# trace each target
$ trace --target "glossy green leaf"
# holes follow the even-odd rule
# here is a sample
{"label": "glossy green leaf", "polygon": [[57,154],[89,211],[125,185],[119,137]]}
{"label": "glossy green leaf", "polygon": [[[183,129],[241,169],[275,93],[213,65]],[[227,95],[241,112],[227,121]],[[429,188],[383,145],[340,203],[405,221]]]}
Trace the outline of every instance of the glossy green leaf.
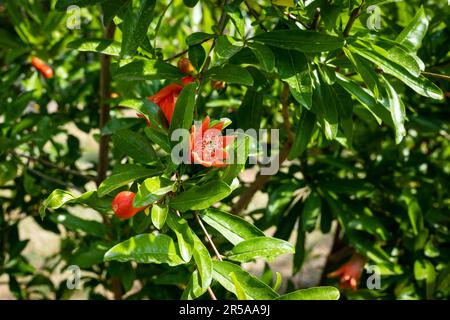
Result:
{"label": "glossy green leaf", "polygon": [[170,203],[170,207],[171,207],[182,212],[189,210],[200,210],[205,209],[217,202],[228,196],[232,191],[229,186],[225,182],[214,180],[200,186],[195,186],[177,195]]}
{"label": "glossy green leaf", "polygon": [[192,256],[195,243],[194,242],[194,238],[193,233],[189,226],[187,221],[179,217],[172,212],[167,215],[167,223],[169,227],[175,234],[177,238],[180,253],[184,261],[189,262]]}
{"label": "glossy green leaf", "polygon": [[305,202],[301,216],[301,230],[311,232],[315,227],[317,223],[317,219],[318,219],[321,212],[322,201],[318,193],[312,190]]}
{"label": "glossy green leaf", "polygon": [[404,126],[406,115],[405,107],[401,98],[397,93],[394,87],[391,85],[387,79],[383,77],[384,82],[386,86],[387,95],[390,109],[395,131],[395,140],[397,144],[401,142],[403,138],[406,134],[406,130]]}
{"label": "glossy green leaf", "polygon": [[118,173],[112,175],[103,181],[100,185],[98,189],[98,193],[99,197],[102,197],[113,191],[134,181],[138,179],[144,178],[149,176],[153,176],[161,173],[162,171],[160,169],[152,168],[147,168],[137,165],[129,164],[124,166],[123,170]]}
{"label": "glossy green leaf", "polygon": [[305,109],[301,112],[301,116],[296,129],[295,132],[294,142],[288,157],[289,160],[293,160],[303,154],[307,147],[313,135],[316,121],[316,116],[311,112]]}
{"label": "glossy green leaf", "polygon": [[238,110],[238,127],[243,130],[252,129],[258,130],[260,127],[263,105],[263,94],[260,92],[252,88],[249,88],[246,93],[240,106]]}
{"label": "glossy green leaf", "polygon": [[308,109],[310,109],[312,105],[312,94],[313,90],[312,86],[312,82],[306,57],[303,53],[292,50],[283,50],[279,49],[275,51],[277,56],[277,64],[280,76],[289,86],[290,91],[296,100],[303,106]]}
{"label": "glossy green leaf", "polygon": [[[157,229],[161,230],[165,223],[168,213],[168,206],[163,204],[153,204],[151,210],[151,219],[153,224]],[[183,253],[182,250],[181,253]]]}
{"label": "glossy green leaf", "polygon": [[267,45],[287,49],[297,50],[303,52],[312,53],[330,51],[342,48],[344,44],[344,40],[341,38],[322,33],[302,30],[278,30],[274,31],[266,32],[257,35],[252,38],[253,41],[263,43]]}
{"label": "glossy green leaf", "polygon": [[166,178],[162,177],[152,177],[147,179],[141,184],[137,193],[133,201],[133,207],[142,207],[147,206],[155,202],[160,200],[164,195],[174,190],[174,182]]}
{"label": "glossy green leaf", "polygon": [[336,106],[337,100],[336,95],[332,87],[320,79],[318,77],[316,73],[315,89],[313,96],[313,100],[316,102],[311,110],[312,112],[316,114],[316,120],[320,123],[325,136],[328,140],[332,140],[336,138],[338,131],[339,116],[338,113],[337,104]]}
{"label": "glossy green leaf", "polygon": [[193,257],[195,262],[197,266],[200,277],[199,283],[202,290],[206,291],[211,284],[213,277],[213,261],[206,247],[205,246],[195,233],[192,233],[194,243],[193,252]]}
{"label": "glossy green leaf", "polygon": [[273,72],[275,68],[275,56],[271,49],[269,47],[259,43],[254,42],[256,43],[249,43],[248,46],[252,51],[255,55],[259,62],[259,64],[264,71],[269,72]]}
{"label": "glossy green leaf", "polygon": [[161,149],[170,154],[172,150],[167,132],[157,129],[153,127],[145,127],[144,131],[147,137],[153,142],[158,145]]}
{"label": "glossy green leaf", "polygon": [[193,120],[193,115],[195,103],[195,97],[197,85],[194,83],[190,83],[183,88],[176,102],[174,112],[171,123],[170,122],[169,136],[171,136],[172,132],[177,129],[184,129],[188,130],[191,128]]}
{"label": "glossy green leaf", "polygon": [[75,49],[79,51],[95,52],[113,56],[120,56],[121,44],[118,42],[113,40],[101,39],[79,39],[69,43],[67,46],[68,48]]}
{"label": "glossy green leaf", "polygon": [[443,94],[440,88],[436,86],[433,82],[422,76],[417,78],[412,75],[406,70],[401,66],[396,63],[391,61],[379,53],[360,48],[359,47],[349,46],[350,50],[354,52],[377,65],[386,73],[393,75],[408,86],[419,94],[434,99],[443,99]]}
{"label": "glossy green leaf", "polygon": [[140,0],[138,1],[132,1],[125,14],[121,29],[123,34],[122,39],[121,51],[120,56],[126,58],[133,55],[144,40],[147,34],[148,29],[153,18],[153,14],[156,2],[155,0]]}
{"label": "glossy green leaf", "polygon": [[279,296],[278,294],[270,287],[237,265],[229,262],[213,260],[213,278],[220,283],[223,287],[237,296],[236,288],[231,278],[231,273],[234,273],[240,284],[240,286],[249,300],[271,300]]}
{"label": "glossy green leaf", "polygon": [[247,298],[245,292],[241,286],[239,282],[239,281],[233,271],[232,273],[231,271],[230,276],[232,281],[235,287],[236,297],[237,295],[238,300],[247,300]]}
{"label": "glossy green leaf", "polygon": [[248,222],[242,218],[219,210],[214,208],[210,208],[201,212],[201,219],[220,233],[229,241],[233,244],[236,245],[242,241],[264,236],[264,233],[252,224]]}
{"label": "glossy green leaf", "polygon": [[206,58],[206,54],[205,50],[201,44],[199,44],[195,45],[189,46],[189,50],[188,53],[189,59],[196,70],[200,70],[204,63]]}
{"label": "glossy green leaf", "polygon": [[174,79],[178,80],[182,78],[183,74],[174,66],[159,60],[136,60],[119,68],[113,75],[115,79],[120,80],[147,80],[170,79]]}
{"label": "glossy green leaf", "polygon": [[242,50],[242,46],[239,46],[234,44],[236,41],[231,37],[222,35],[216,38],[214,51],[218,58],[222,60],[228,60],[241,50]]}
{"label": "glossy green leaf", "polygon": [[227,256],[228,259],[241,262],[247,262],[251,261],[255,259],[262,258],[269,261],[273,260],[276,256],[289,253],[293,254],[294,250],[293,246],[288,242],[275,238],[267,237],[263,236],[243,241],[237,244],[230,252]]}
{"label": "glossy green leaf", "polygon": [[342,48],[345,54],[352,63],[357,71],[364,81],[367,86],[371,91],[376,99],[378,98],[379,94],[378,84],[378,80],[377,75],[374,69],[358,56],[357,55],[353,55],[351,51],[346,48]]}
{"label": "glossy green leaf", "polygon": [[274,300],[338,300],[340,296],[340,292],[337,288],[329,286],[325,286],[321,287],[313,287],[311,288],[298,290],[281,296]]}
{"label": "glossy green leaf", "polygon": [[116,132],[112,137],[113,145],[117,148],[122,152],[136,161],[136,162],[146,164],[158,160],[157,154],[153,148],[151,142],[143,135],[137,132],[133,131],[129,129],[123,129]]}
{"label": "glossy green leaf", "polygon": [[102,237],[105,236],[108,230],[105,224],[96,221],[83,219],[69,213],[60,213],[49,216],[51,221],[58,223],[70,230],[81,232],[98,237]]}
{"label": "glossy green leaf", "polygon": [[193,33],[186,38],[186,44],[189,46],[199,44],[215,37],[215,35],[202,32],[196,32],[194,33]]}
{"label": "glossy green leaf", "polygon": [[249,86],[253,86],[253,79],[250,73],[245,69],[241,67],[234,65],[228,64],[222,67],[212,67],[205,73],[205,77],[209,79],[214,80],[222,81],[228,83],[232,83],[244,85]]}
{"label": "glossy green leaf", "polygon": [[114,260],[120,262],[135,261],[139,263],[154,263],[158,264],[165,263],[170,266],[174,266],[186,263],[181,257],[175,242],[169,236],[162,234],[154,235],[156,234],[142,234],[131,238],[114,246],[105,254],[104,259],[106,261],[110,261]]}
{"label": "glossy green leaf", "polygon": [[409,23],[396,38],[395,41],[399,43],[409,49],[410,51],[415,52],[421,47],[422,41],[427,31],[429,23],[425,13],[423,5],[417,12],[413,19]]}

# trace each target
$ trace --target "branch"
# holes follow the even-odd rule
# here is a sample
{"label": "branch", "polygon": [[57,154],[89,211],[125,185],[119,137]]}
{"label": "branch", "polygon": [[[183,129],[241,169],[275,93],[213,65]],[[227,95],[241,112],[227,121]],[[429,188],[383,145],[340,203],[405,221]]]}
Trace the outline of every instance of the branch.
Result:
{"label": "branch", "polygon": [[219,261],[223,261],[222,256],[219,252],[217,248],[213,242],[209,234],[199,216],[197,212],[195,214],[196,219],[205,235],[214,252],[217,257]]}
{"label": "branch", "polygon": [[349,19],[343,33],[343,37],[346,38],[348,37],[350,32],[352,28],[354,23],[360,14],[361,12],[362,6],[364,5],[365,1],[366,0],[362,0],[361,5],[356,8],[352,11]]}
{"label": "branch", "polygon": [[258,23],[258,24],[262,30],[266,32],[268,31],[266,27],[263,25],[261,21],[259,21],[259,15],[257,11],[253,8],[250,5],[247,0],[244,0],[244,2],[248,9],[250,14],[255,18]]}
{"label": "branch", "polygon": [[69,183],[53,177],[51,177],[40,172],[31,168],[27,168],[27,171],[37,176],[50,182],[52,182],[60,185],[65,187],[66,188],[72,188],[77,190],[81,193],[83,193],[86,191],[81,188],[71,183]]}
{"label": "branch", "polygon": [[[291,128],[289,117],[289,105],[288,101],[289,93],[289,87],[287,83],[283,83],[283,91],[281,97],[282,109],[282,113],[284,121],[284,126],[287,132],[288,136],[287,141],[284,147],[281,151],[278,159],[280,166],[287,158],[289,154],[292,147],[294,137],[292,133]],[[246,209],[248,205],[251,201],[254,195],[257,191],[262,189],[270,180],[272,176],[268,175],[263,175],[259,174],[256,178],[254,182],[250,185],[240,197],[238,201],[233,206],[231,210],[232,214],[239,214]]]}
{"label": "branch", "polygon": [[450,76],[442,74],[433,73],[429,72],[423,72],[421,73],[425,76],[436,78],[443,79],[449,81],[450,81]]}
{"label": "branch", "polygon": [[23,154],[20,154],[14,153],[15,156],[22,157],[42,164],[55,169],[63,173],[75,175],[87,180],[88,181],[94,181],[96,177],[89,175],[85,175],[77,171],[61,167],[53,163],[41,158],[38,158]]}
{"label": "branch", "polygon": [[[111,57],[107,55],[101,55],[100,93],[100,111],[99,126],[101,131],[109,119],[110,106],[106,101],[110,98],[111,90],[111,78],[110,69]],[[97,186],[105,179],[108,166],[109,140],[109,135],[101,135],[100,138],[99,153],[97,173]],[[108,26],[104,33],[104,39],[111,39],[114,37],[115,29],[115,25],[112,21]]]}

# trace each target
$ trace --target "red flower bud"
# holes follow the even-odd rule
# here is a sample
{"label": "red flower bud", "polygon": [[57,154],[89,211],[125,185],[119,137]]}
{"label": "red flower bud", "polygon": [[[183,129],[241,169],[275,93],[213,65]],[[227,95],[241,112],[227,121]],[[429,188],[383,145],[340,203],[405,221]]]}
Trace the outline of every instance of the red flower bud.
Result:
{"label": "red flower bud", "polygon": [[53,76],[53,69],[42,60],[34,56],[32,58],[32,66],[38,70],[45,78],[52,78]]}
{"label": "red flower bud", "polygon": [[134,208],[132,204],[135,197],[135,193],[128,191],[122,191],[113,199],[112,203],[112,207],[115,214],[118,218],[123,219],[130,219],[139,212],[145,209],[147,207]]}

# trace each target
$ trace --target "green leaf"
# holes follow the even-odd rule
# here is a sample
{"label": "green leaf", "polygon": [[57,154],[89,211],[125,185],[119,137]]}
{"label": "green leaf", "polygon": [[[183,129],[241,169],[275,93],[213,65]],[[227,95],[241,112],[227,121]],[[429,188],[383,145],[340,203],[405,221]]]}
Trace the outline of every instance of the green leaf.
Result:
{"label": "green leaf", "polygon": [[234,65],[228,64],[222,67],[212,67],[205,73],[205,77],[209,79],[214,80],[222,81],[228,83],[234,83],[249,86],[253,86],[253,79],[250,73],[245,69],[241,67]]}
{"label": "green leaf", "polygon": [[397,42],[410,50],[410,51],[415,52],[421,47],[422,41],[427,31],[429,23],[425,13],[424,7],[422,5],[414,17],[407,26],[402,31],[395,40]]}
{"label": "green leaf", "polygon": [[395,140],[397,144],[401,142],[403,138],[406,134],[406,130],[404,126],[405,119],[406,115],[405,107],[402,100],[392,85],[388,82],[386,78],[382,77],[386,86],[386,90],[387,92],[390,109],[395,131]]}
{"label": "green leaf", "polygon": [[189,226],[187,221],[179,217],[172,212],[167,215],[167,223],[170,229],[173,230],[176,235],[178,242],[179,250],[182,257],[185,262],[190,262],[193,252],[194,244],[195,246],[193,233]]}
{"label": "green leaf", "polygon": [[162,170],[154,168],[149,169],[138,165],[131,164],[127,164],[119,173],[114,174],[103,181],[100,185],[98,189],[98,193],[99,197],[102,197],[113,191],[134,181],[135,180],[150,176],[153,176],[161,173]]}
{"label": "green leaf", "polygon": [[227,60],[229,59],[240,51],[244,47],[235,45],[232,43],[237,42],[231,37],[222,35],[216,38],[214,51],[218,58],[222,60]]}
{"label": "green leaf", "polygon": [[259,64],[264,71],[269,72],[273,72],[275,68],[275,56],[271,49],[269,47],[259,43],[254,42],[256,43],[249,43],[248,46],[252,51],[255,55],[259,62]]}
{"label": "green leaf", "polygon": [[127,129],[123,129],[116,132],[112,137],[113,144],[117,148],[122,152],[136,161],[136,162],[146,164],[155,161],[159,159],[149,140],[143,135],[137,132]]}
{"label": "green leaf", "polygon": [[5,184],[9,181],[13,180],[16,178],[17,170],[17,165],[12,162],[3,162],[1,163],[0,164],[0,186],[6,185]]}
{"label": "green leaf", "polygon": [[233,162],[228,164],[222,172],[221,180],[230,185],[231,185],[233,181],[245,167],[245,164],[248,158],[250,137],[244,134],[236,132],[236,136],[234,144],[232,149],[228,150],[228,156],[231,160],[231,155],[234,155]]}
{"label": "green leaf", "polygon": [[127,58],[135,54],[138,48],[144,40],[147,34],[148,29],[153,18],[153,14],[156,2],[155,0],[137,0],[132,2],[125,14],[121,28],[122,34],[121,57]]}
{"label": "green leaf", "polygon": [[109,0],[105,3],[102,3],[103,17],[103,23],[106,27],[111,22],[116,15],[121,13],[124,11],[125,7],[129,5],[131,1],[132,0]]}
{"label": "green leaf", "polygon": [[253,41],[263,43],[267,45],[287,49],[291,49],[309,53],[313,53],[330,51],[342,48],[344,44],[344,40],[341,38],[313,31],[297,30],[275,30],[277,31],[264,32],[252,38]]}
{"label": "green leaf", "polygon": [[276,274],[276,281],[274,285],[273,286],[274,291],[278,291],[281,286],[282,282],[282,277],[281,273],[277,271]]}
{"label": "green leaf", "polygon": [[153,224],[157,229],[161,230],[165,223],[168,213],[168,206],[163,204],[154,204],[152,205],[151,214],[151,219]]}
{"label": "green leaf", "polygon": [[136,60],[119,68],[113,75],[115,79],[120,80],[147,80],[170,79],[181,79],[184,74],[180,72],[178,68],[167,63],[163,62],[159,60]]}
{"label": "green leaf", "polygon": [[215,35],[202,32],[197,32],[190,35],[186,38],[186,44],[189,46],[197,45],[215,37]]}
{"label": "green leaf", "polygon": [[115,102],[115,106],[119,107],[124,107],[133,109],[142,114],[146,116],[149,120],[152,126],[152,130],[154,126],[154,130],[159,130],[167,134],[164,125],[165,121],[164,117],[160,111],[160,107],[151,101],[147,99],[123,99]]}
{"label": "green leaf", "polygon": [[196,70],[201,70],[201,68],[206,58],[206,54],[205,50],[201,44],[199,44],[195,45],[189,46],[189,50],[188,53],[189,59]]}
{"label": "green leaf", "polygon": [[191,128],[193,120],[193,115],[195,103],[195,97],[197,85],[194,83],[190,83],[183,88],[176,102],[173,116],[171,122],[169,132],[170,137],[175,129],[184,129],[188,130]]}
{"label": "green leaf", "polygon": [[375,70],[368,65],[357,55],[353,55],[351,51],[346,48],[342,48],[345,54],[352,63],[357,71],[364,81],[367,86],[372,92],[375,98],[378,98],[379,94],[378,83],[378,79]]}
{"label": "green leaf", "polygon": [[241,286],[234,272],[231,272],[230,275],[232,281],[235,287],[236,297],[237,295],[238,300],[247,300],[247,298],[245,292]]}
{"label": "green leaf", "polygon": [[200,213],[202,220],[212,227],[225,237],[229,241],[234,245],[236,245],[245,240],[249,240],[255,238],[264,236],[264,233],[252,224],[248,222],[242,218],[219,210],[214,208],[210,208],[205,210]]}
{"label": "green leaf", "polygon": [[81,204],[86,205],[93,208],[98,211],[105,213],[111,211],[111,199],[108,197],[101,199],[96,191],[90,191],[83,194],[78,197],[75,196],[69,192],[61,189],[55,189],[43,203],[39,209],[39,212],[42,219],[46,216],[46,210],[49,208],[54,209],[58,209],[67,204]]}
{"label": "green leaf", "polygon": [[195,186],[186,191],[179,194],[170,202],[170,207],[171,207],[182,212],[189,210],[200,210],[205,209],[228,196],[232,191],[229,186],[225,183],[221,181],[215,180],[200,186]]}
{"label": "green leaf", "polygon": [[95,52],[113,56],[120,56],[121,44],[118,42],[113,40],[101,39],[78,39],[67,44],[67,48],[74,49],[79,51],[88,52]]}
{"label": "green leaf", "polygon": [[241,262],[248,262],[258,258],[262,258],[269,261],[273,260],[273,258],[281,254],[294,253],[294,248],[290,243],[280,239],[262,236],[243,241],[237,244],[230,252],[227,256],[228,259]]}
{"label": "green leaf", "polygon": [[433,99],[443,99],[443,94],[440,88],[436,86],[433,82],[422,76],[418,77],[419,78],[415,77],[404,68],[396,63],[391,61],[387,58],[377,52],[371,51],[365,49],[359,48],[353,46],[349,46],[350,50],[354,52],[379,66],[384,72],[392,75],[397,78],[419,94]]}
{"label": "green leaf", "polygon": [[393,126],[390,110],[380,103],[365,89],[361,87],[348,78],[338,73],[337,75],[336,82],[349,93],[357,100],[374,116],[379,124],[381,120],[388,125]]}
{"label": "green leaf", "polygon": [[[198,298],[204,294],[207,290],[209,286],[205,288],[203,288],[201,284],[201,281],[198,270],[197,268],[192,274],[192,275],[182,295],[181,300],[192,300]],[[211,265],[211,275],[212,273],[212,263]]]}
{"label": "green leaf", "polygon": [[337,288],[329,286],[325,286],[321,287],[314,287],[306,289],[299,290],[280,296],[274,300],[338,300],[340,296],[340,292]]}
{"label": "green leaf", "polygon": [[427,299],[434,299],[434,290],[437,276],[435,268],[433,264],[429,260],[423,259],[421,260],[416,260],[414,264],[414,276],[417,281],[425,281],[426,285],[426,293]]}
{"label": "green leaf", "polygon": [[179,252],[175,243],[169,236],[162,234],[155,235],[153,234],[142,234],[131,238],[114,246],[108,251],[106,253],[104,257],[104,261],[110,261],[114,260],[120,262],[135,261],[139,263],[154,263],[158,264],[165,263],[171,266],[175,266],[186,263],[184,261],[180,256]]}
{"label": "green leaf", "polygon": [[321,212],[321,208],[322,202],[320,197],[318,193],[314,191],[312,191],[306,200],[301,215],[301,230],[310,232],[315,228],[318,218]]}
{"label": "green leaf", "polygon": [[213,275],[213,261],[207,249],[202,242],[195,233],[192,233],[194,243],[193,256],[199,272],[200,278],[199,284],[203,292],[207,290],[210,285],[212,281]]}
{"label": "green leaf", "polygon": [[270,287],[237,265],[229,262],[213,260],[213,278],[220,283],[223,287],[237,296],[236,288],[231,278],[231,273],[234,273],[238,280],[239,280],[240,286],[249,300],[271,300],[279,296],[278,294]]}
{"label": "green leaf", "polygon": [[302,155],[310,141],[314,132],[314,129],[316,121],[316,116],[311,112],[305,109],[303,109],[301,115],[300,120],[296,128],[294,141],[290,152],[288,158],[290,161]]}
{"label": "green leaf", "polygon": [[258,130],[260,127],[261,118],[263,109],[263,96],[261,92],[259,92],[252,88],[248,88],[248,89],[239,108],[237,117],[238,121],[238,127],[243,130],[252,129]]}
{"label": "green leaf", "polygon": [[408,215],[413,231],[414,235],[418,235],[419,233],[423,228],[423,214],[420,206],[418,202],[415,198],[405,194],[402,195],[402,196],[408,207]]}
{"label": "green leaf", "polygon": [[172,150],[167,132],[162,131],[153,127],[145,127],[144,132],[148,138],[161,147],[161,149],[170,154]]}
{"label": "green leaf", "polygon": [[144,207],[154,203],[154,202],[158,201],[166,194],[174,190],[174,182],[166,178],[162,177],[152,177],[145,180],[139,187],[139,189],[133,201],[133,206],[137,208],[140,207]]}
{"label": "green leaf", "polygon": [[56,223],[61,224],[68,229],[79,232],[83,232],[87,234],[95,236],[100,238],[105,236],[108,230],[105,224],[100,223],[96,221],[82,219],[69,213],[58,213],[50,216],[50,220]]}
{"label": "green leaf", "polygon": [[378,237],[382,240],[387,240],[388,232],[384,226],[376,217],[367,215],[361,215],[356,218],[349,221],[348,226],[350,228],[367,232],[373,235]]}
{"label": "green leaf", "polygon": [[314,95],[313,95],[315,103],[311,111],[315,113],[317,120],[321,125],[326,138],[329,140],[332,140],[336,138],[338,131],[338,125],[339,119],[337,107],[336,103],[337,99],[336,95],[332,87],[321,80],[316,73],[316,77]]}

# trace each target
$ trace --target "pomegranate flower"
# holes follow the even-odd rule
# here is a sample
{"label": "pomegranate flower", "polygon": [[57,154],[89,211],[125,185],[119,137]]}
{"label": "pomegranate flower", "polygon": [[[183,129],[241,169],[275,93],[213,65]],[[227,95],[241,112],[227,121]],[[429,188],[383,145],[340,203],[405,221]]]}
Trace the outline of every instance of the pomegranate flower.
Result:
{"label": "pomegranate flower", "polygon": [[193,163],[200,164],[206,167],[222,167],[226,166],[225,160],[227,159],[227,153],[224,149],[234,140],[235,136],[222,136],[221,131],[224,125],[223,120],[210,128],[210,119],[208,115],[198,128],[194,125],[192,126],[190,136],[190,146],[191,162]]}
{"label": "pomegranate flower", "polygon": [[[159,106],[164,115],[167,120],[169,125],[170,125],[174,110],[176,101],[184,85],[187,85],[195,80],[191,76],[187,76],[181,79],[183,84],[173,83],[163,88],[155,94],[147,98]],[[139,115],[138,113],[138,117],[147,118],[143,115]],[[147,119],[147,126],[151,125]]]}
{"label": "pomegranate flower", "polygon": [[331,278],[340,277],[340,287],[344,289],[345,288],[350,288],[354,291],[356,291],[359,280],[365,264],[366,262],[366,258],[356,253],[352,255],[349,261],[344,264],[339,268],[327,276]]}

